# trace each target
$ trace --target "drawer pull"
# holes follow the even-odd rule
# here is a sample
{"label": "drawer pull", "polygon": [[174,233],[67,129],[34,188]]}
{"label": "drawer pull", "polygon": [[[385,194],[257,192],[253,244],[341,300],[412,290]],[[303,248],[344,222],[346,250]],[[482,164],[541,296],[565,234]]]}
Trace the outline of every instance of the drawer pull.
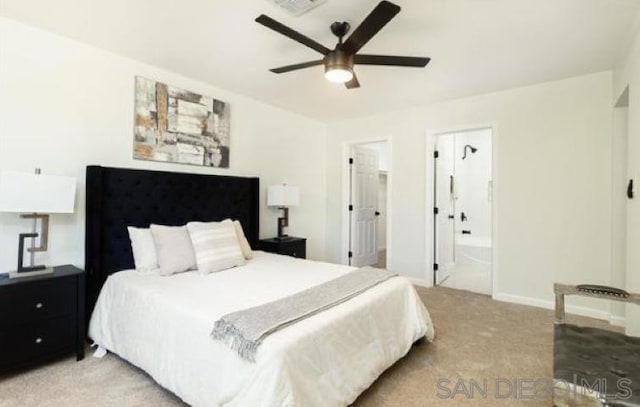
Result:
{"label": "drawer pull", "polygon": [[43,308],[43,304],[41,303],[37,303],[36,305],[36,309],[41,309]]}
{"label": "drawer pull", "polygon": [[39,337],[35,339],[35,343],[37,344],[41,344],[43,341],[43,339]]}

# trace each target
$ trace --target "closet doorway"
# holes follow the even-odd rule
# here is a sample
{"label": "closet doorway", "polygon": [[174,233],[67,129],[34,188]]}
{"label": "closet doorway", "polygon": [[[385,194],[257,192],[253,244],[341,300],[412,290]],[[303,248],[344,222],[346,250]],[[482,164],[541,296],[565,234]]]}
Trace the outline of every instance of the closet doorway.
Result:
{"label": "closet doorway", "polygon": [[435,134],[433,138],[433,164],[432,179],[434,204],[433,213],[433,284],[441,286],[475,292],[492,295],[492,236],[493,184],[492,173],[493,151],[493,130],[489,128],[476,129]]}
{"label": "closet doorway", "polygon": [[382,268],[388,268],[389,259],[388,252],[389,199],[390,183],[389,165],[390,159],[390,144],[388,140],[352,143],[346,145],[347,164],[345,177],[346,185],[346,215],[343,222],[343,229],[347,231],[345,263],[355,267],[370,266]]}

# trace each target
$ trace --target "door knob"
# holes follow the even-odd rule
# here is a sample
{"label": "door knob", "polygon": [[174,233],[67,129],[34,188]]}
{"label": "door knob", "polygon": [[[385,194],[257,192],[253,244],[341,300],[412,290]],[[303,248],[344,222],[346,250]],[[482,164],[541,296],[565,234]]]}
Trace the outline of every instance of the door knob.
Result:
{"label": "door knob", "polygon": [[379,216],[380,214],[380,212],[376,211],[375,210],[375,214],[374,212],[375,216]]}
{"label": "door knob", "polygon": [[633,199],[635,194],[634,193],[634,186],[633,179],[630,179],[627,188],[627,195],[628,199]]}

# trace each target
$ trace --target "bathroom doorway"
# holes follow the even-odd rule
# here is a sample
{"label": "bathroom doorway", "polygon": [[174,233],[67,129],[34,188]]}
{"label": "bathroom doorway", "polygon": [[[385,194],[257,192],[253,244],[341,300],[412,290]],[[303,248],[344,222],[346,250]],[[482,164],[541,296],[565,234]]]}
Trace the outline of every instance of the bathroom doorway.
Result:
{"label": "bathroom doorway", "polygon": [[493,130],[489,128],[434,134],[433,187],[434,204],[433,215],[433,231],[434,285],[476,292],[488,295],[492,295],[492,227],[493,185],[492,172],[493,150]]}

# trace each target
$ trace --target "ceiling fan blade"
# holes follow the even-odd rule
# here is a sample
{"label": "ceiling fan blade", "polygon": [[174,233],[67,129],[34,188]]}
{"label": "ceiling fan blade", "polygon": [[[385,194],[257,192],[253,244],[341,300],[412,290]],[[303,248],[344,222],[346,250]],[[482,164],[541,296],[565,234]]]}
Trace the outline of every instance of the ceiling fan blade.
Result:
{"label": "ceiling fan blade", "polygon": [[280,67],[278,68],[270,69],[271,72],[278,74],[284,73],[297,70],[311,67],[324,64],[324,60],[317,60],[315,61],[311,61],[297,64]]}
{"label": "ceiling fan blade", "polygon": [[375,8],[356,29],[342,46],[342,50],[352,54],[356,53],[392,19],[400,12],[401,8],[398,6],[388,1],[382,1]]}
{"label": "ceiling fan blade", "polygon": [[345,83],[345,87],[348,89],[360,88],[360,84],[354,72],[353,78],[349,81]]}
{"label": "ceiling fan blade", "polygon": [[254,20],[262,25],[275,31],[308,47],[313,49],[326,56],[330,51],[328,48],[298,32],[263,14]]}
{"label": "ceiling fan blade", "polygon": [[393,56],[381,55],[363,55],[356,54],[354,57],[354,64],[373,65],[398,66],[405,67],[425,67],[429,62],[431,58],[421,57]]}

